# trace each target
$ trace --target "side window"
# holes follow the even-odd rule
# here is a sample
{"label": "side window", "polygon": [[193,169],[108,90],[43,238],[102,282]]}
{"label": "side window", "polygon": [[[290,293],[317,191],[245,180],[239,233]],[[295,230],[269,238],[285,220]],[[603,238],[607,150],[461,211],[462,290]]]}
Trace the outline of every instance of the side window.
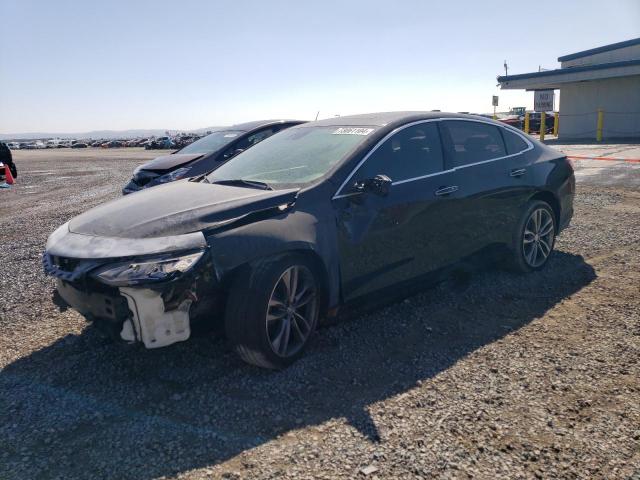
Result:
{"label": "side window", "polygon": [[450,140],[448,147],[449,153],[454,167],[467,165],[478,162],[506,156],[506,152],[504,143],[498,127],[488,124],[471,121],[462,121],[452,120],[442,122],[449,134]]}
{"label": "side window", "polygon": [[403,129],[380,145],[358,170],[352,179],[356,181],[370,179],[380,174],[388,176],[394,182],[422,176],[443,171],[443,155],[437,126],[435,122],[428,122]]}
{"label": "side window", "polygon": [[508,155],[516,154],[523,151],[527,149],[528,147],[527,143],[517,134],[506,129],[501,129],[506,146],[506,150]]}
{"label": "side window", "polygon": [[272,127],[272,134],[278,133],[279,132],[292,126],[294,126],[293,125],[289,123],[285,123],[283,124],[279,124]]}
{"label": "side window", "polygon": [[236,149],[239,148],[246,149],[252,146],[273,135],[274,131],[272,128],[267,128],[254,133],[250,135],[244,139],[240,141],[236,147]]}
{"label": "side window", "polygon": [[271,128],[267,128],[254,133],[245,138],[238,141],[229,147],[223,154],[222,158],[227,159],[231,158],[237,154],[239,149],[241,150],[245,150],[249,148],[274,134],[276,132]]}

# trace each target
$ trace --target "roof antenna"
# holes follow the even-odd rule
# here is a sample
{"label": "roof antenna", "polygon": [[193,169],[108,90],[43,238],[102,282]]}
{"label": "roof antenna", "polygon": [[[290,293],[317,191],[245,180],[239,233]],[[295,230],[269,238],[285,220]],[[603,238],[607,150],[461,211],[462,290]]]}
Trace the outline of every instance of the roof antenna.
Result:
{"label": "roof antenna", "polygon": [[316,115],[315,120],[316,122],[318,119],[318,117],[320,112],[318,111]]}
{"label": "roof antenna", "polygon": [[508,76],[508,65],[506,59],[504,61],[505,76]]}

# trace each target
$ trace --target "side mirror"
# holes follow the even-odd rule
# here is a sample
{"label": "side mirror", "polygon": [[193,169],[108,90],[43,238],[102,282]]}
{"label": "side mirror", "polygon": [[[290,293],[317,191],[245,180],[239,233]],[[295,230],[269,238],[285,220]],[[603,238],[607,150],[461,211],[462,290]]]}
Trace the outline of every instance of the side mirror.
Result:
{"label": "side mirror", "polygon": [[383,197],[388,195],[392,184],[392,180],[388,176],[384,175],[376,175],[374,178],[360,181],[357,181],[354,186],[356,191],[364,193],[372,193]]}

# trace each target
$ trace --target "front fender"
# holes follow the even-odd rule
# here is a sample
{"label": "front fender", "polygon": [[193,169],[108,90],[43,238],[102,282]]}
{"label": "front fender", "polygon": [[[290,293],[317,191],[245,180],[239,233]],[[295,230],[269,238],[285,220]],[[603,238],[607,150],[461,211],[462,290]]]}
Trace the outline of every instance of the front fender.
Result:
{"label": "front fender", "polygon": [[339,275],[335,221],[330,217],[321,218],[311,213],[296,210],[225,231],[210,234],[206,239],[210,247],[211,256],[217,278],[222,281],[227,274],[241,266],[260,259],[292,251],[310,251],[317,255],[324,266],[328,282],[328,298],[330,307],[337,305],[339,300]]}

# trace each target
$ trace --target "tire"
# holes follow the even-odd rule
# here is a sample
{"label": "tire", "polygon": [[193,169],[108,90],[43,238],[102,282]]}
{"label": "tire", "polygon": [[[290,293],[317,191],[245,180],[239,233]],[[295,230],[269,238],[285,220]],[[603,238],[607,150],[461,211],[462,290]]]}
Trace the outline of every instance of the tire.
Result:
{"label": "tire", "polygon": [[[232,282],[225,313],[225,327],[228,338],[233,348],[245,362],[264,368],[275,369],[285,368],[301,357],[316,329],[320,310],[321,298],[319,277],[312,261],[303,255],[292,254],[260,260],[239,273]],[[296,286],[293,290],[293,297],[287,285],[293,285],[295,278]]]}
{"label": "tire", "polygon": [[509,248],[510,252],[507,261],[508,267],[513,271],[524,273],[540,270],[545,266],[552,253],[557,232],[557,227],[555,215],[549,204],[540,200],[532,200],[525,207],[512,236],[512,243]]}

